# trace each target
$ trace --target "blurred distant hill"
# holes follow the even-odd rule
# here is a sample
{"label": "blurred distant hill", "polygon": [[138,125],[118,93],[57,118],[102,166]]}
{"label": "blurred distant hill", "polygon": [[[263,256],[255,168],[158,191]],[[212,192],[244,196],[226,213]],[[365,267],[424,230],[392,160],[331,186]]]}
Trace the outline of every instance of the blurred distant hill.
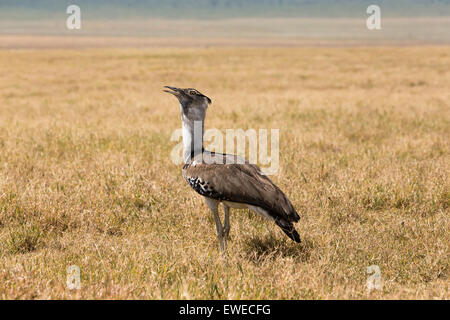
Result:
{"label": "blurred distant hill", "polygon": [[[218,43],[239,44],[295,45],[302,44],[308,45],[439,44],[450,44],[450,0],[119,0],[0,0],[0,35],[4,35],[0,42],[0,47],[13,47],[17,44],[8,44],[6,36],[22,35],[67,36],[72,40],[76,37],[139,37],[138,44],[145,46],[143,38],[152,38],[153,44],[176,38],[183,38],[187,44],[201,43],[207,45],[214,45]],[[382,29],[374,32],[369,31],[366,26],[367,8],[371,3],[381,6]],[[66,27],[67,14],[65,9],[72,4],[80,5],[81,11],[82,29],[70,32]],[[20,46],[32,46],[20,42]],[[97,45],[98,41],[93,40],[92,44]]]}
{"label": "blurred distant hill", "polygon": [[324,18],[343,17],[351,18],[359,15],[371,4],[377,4],[383,8],[383,15],[387,17],[399,17],[450,16],[450,0],[316,0],[0,0],[0,18],[27,19],[31,17],[51,17],[64,13],[66,7],[71,4],[76,4],[84,9],[85,18],[119,18],[123,19],[137,17],[184,18],[225,18],[248,17],[320,17]]}

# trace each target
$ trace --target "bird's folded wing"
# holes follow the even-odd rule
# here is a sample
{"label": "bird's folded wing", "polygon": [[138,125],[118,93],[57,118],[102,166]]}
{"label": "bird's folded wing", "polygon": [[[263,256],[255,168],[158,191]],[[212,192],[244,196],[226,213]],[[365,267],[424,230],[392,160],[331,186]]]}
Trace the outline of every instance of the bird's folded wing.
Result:
{"label": "bird's folded wing", "polygon": [[276,219],[281,219],[293,222],[299,221],[299,217],[289,200],[281,190],[266,176],[262,174],[259,168],[255,165],[247,163],[241,164],[208,164],[203,162],[197,163],[195,159],[189,165],[185,165],[183,172],[184,177],[195,191],[205,196],[220,200],[248,204],[260,207],[264,209],[272,216]]}

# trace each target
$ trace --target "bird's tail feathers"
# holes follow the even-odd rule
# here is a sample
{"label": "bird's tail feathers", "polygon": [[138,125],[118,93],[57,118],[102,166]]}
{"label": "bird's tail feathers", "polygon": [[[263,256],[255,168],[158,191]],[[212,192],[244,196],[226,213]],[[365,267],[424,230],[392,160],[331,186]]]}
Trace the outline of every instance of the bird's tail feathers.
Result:
{"label": "bird's tail feathers", "polygon": [[279,220],[275,222],[289,238],[298,243],[300,243],[301,242],[300,237],[298,233],[295,228],[291,222],[287,222],[283,220]]}

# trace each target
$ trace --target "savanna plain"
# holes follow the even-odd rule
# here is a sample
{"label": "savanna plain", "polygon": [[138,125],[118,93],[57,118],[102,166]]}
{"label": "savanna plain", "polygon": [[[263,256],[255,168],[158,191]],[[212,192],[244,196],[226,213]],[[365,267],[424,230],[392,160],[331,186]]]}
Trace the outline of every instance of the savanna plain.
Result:
{"label": "savanna plain", "polygon": [[[0,298],[5,299],[300,299],[449,299],[450,192],[449,188],[450,114],[450,47],[410,47],[342,48],[179,48],[51,50],[0,50]],[[179,106],[174,98],[161,91],[164,85],[194,87],[214,100],[207,113],[206,129],[280,129],[280,168],[272,178],[289,197],[302,218],[297,225],[303,243],[292,243],[275,225],[248,211],[232,211],[230,239],[226,258],[220,254],[212,216],[201,197],[192,191],[181,176],[181,168],[169,159],[176,142],[170,140],[173,131],[181,127]],[[66,268],[75,264],[81,269],[81,289],[69,290],[66,284]],[[379,265],[382,288],[367,291],[368,266]]]}

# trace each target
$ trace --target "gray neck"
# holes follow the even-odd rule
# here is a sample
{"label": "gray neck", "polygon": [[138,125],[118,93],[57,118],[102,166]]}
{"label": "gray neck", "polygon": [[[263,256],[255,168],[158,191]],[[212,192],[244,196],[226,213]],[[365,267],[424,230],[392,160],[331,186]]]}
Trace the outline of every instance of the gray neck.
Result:
{"label": "gray neck", "polygon": [[186,116],[182,115],[182,124],[183,146],[183,157],[184,163],[189,163],[191,159],[198,154],[202,153],[203,147],[204,120],[200,121],[194,121],[187,118]]}

